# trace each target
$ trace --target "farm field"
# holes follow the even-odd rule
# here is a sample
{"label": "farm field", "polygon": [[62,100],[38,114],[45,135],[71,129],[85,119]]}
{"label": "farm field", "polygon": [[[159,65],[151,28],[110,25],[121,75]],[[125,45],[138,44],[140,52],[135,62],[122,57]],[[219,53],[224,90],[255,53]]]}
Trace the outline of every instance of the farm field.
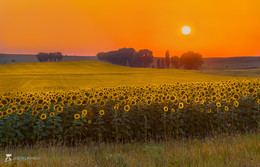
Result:
{"label": "farm field", "polygon": [[219,76],[217,75],[201,74],[194,71],[183,70],[167,69],[134,68],[119,66],[97,61],[74,61],[70,62],[49,62],[41,63],[37,62],[33,63],[17,63],[0,65],[0,92],[15,92],[23,91],[27,92],[40,91],[65,90],[87,89],[91,88],[108,87],[147,85],[148,84],[171,84],[179,82],[205,82],[238,79],[240,80],[249,78],[243,77]]}
{"label": "farm field", "polygon": [[[0,65],[1,76],[0,85],[0,144],[5,150],[16,154],[25,153],[42,158],[41,163],[31,164],[37,166],[52,164],[71,166],[122,166],[134,166],[138,164],[142,166],[168,166],[174,164],[181,166],[185,165],[196,166],[222,166],[229,165],[233,166],[245,165],[258,165],[260,116],[260,81],[258,77],[235,77],[224,75],[215,75],[199,73],[195,71],[166,69],[131,68],[95,61],[76,61],[72,62],[18,63]],[[70,153],[74,154],[75,150],[79,153],[74,155],[75,161],[63,161]],[[35,147],[43,153],[34,152],[27,147],[29,143]],[[86,153],[89,158],[82,160],[86,149],[90,150]],[[15,146],[22,146],[22,148],[11,149]],[[147,160],[142,163],[140,157]],[[232,148],[233,143],[238,147]],[[194,159],[188,158],[193,155]],[[224,136],[223,140],[219,136]]]}

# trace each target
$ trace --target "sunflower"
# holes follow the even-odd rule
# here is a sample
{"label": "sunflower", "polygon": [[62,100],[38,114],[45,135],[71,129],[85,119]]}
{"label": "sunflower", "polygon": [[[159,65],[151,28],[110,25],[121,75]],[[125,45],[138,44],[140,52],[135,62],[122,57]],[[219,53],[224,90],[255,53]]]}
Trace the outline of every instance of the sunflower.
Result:
{"label": "sunflower", "polygon": [[221,107],[221,103],[219,102],[217,102],[216,105],[218,108]]}
{"label": "sunflower", "polygon": [[257,97],[257,93],[254,93],[250,96],[254,99],[258,98]]}
{"label": "sunflower", "polygon": [[253,93],[255,91],[254,88],[250,88],[249,91],[249,93]]}
{"label": "sunflower", "polygon": [[19,109],[17,113],[19,114],[17,115],[22,115],[24,111],[24,109]]}
{"label": "sunflower", "polygon": [[258,98],[257,103],[260,104],[260,99],[259,100]]}
{"label": "sunflower", "polygon": [[204,112],[204,108],[202,108],[201,107],[200,112]]}
{"label": "sunflower", "polygon": [[53,109],[54,107],[54,110],[58,110],[56,109],[60,106],[58,105],[54,105]]}
{"label": "sunflower", "polygon": [[217,98],[216,96],[212,96],[212,99],[211,97],[212,102],[214,102],[218,99]]}
{"label": "sunflower", "polygon": [[63,106],[59,106],[57,109],[57,112],[62,112],[63,110]]}
{"label": "sunflower", "polygon": [[19,104],[23,106],[24,105],[27,103],[23,100],[22,101],[21,100]]}
{"label": "sunflower", "polygon": [[179,109],[181,109],[185,106],[184,105],[181,101],[179,104]]}
{"label": "sunflower", "polygon": [[229,111],[229,107],[227,106],[225,106],[225,111]]}
{"label": "sunflower", "polygon": [[238,101],[234,101],[233,103],[234,107],[238,107],[239,106],[239,102]]}
{"label": "sunflower", "polygon": [[114,110],[118,110],[119,108],[119,104],[117,104],[114,106]]}
{"label": "sunflower", "polygon": [[152,101],[151,100],[147,100],[146,103],[149,107],[152,103]]}
{"label": "sunflower", "polygon": [[42,99],[40,99],[36,102],[39,104],[43,104],[44,100]]}
{"label": "sunflower", "polygon": [[12,113],[12,109],[9,108],[6,110],[7,114],[11,114]]}
{"label": "sunflower", "polygon": [[42,110],[49,110],[49,105],[43,105]]}
{"label": "sunflower", "polygon": [[0,104],[0,109],[3,109],[4,107],[4,105],[2,104]]}
{"label": "sunflower", "polygon": [[199,97],[196,97],[194,101],[197,103],[198,101],[199,103]]}
{"label": "sunflower", "polygon": [[172,107],[171,112],[175,112],[175,109],[173,108]]}
{"label": "sunflower", "polygon": [[31,108],[29,107],[31,106],[27,105],[25,106],[24,107],[24,111],[27,111]]}
{"label": "sunflower", "polygon": [[45,120],[47,117],[48,116],[44,113],[42,113],[40,117],[41,120]]}
{"label": "sunflower", "polygon": [[205,103],[204,102],[206,101],[202,100],[200,102],[201,105]]}
{"label": "sunflower", "polygon": [[127,106],[124,106],[124,109],[127,113],[130,109],[130,106],[129,105],[125,105]]}
{"label": "sunflower", "polygon": [[4,114],[1,110],[0,112],[0,117],[1,119],[4,115]]}
{"label": "sunflower", "polygon": [[32,110],[32,115],[35,116],[40,112],[36,110],[34,110],[33,112]]}
{"label": "sunflower", "polygon": [[132,100],[131,103],[131,105],[136,105],[136,100]]}
{"label": "sunflower", "polygon": [[50,113],[50,117],[54,116],[55,114],[56,113],[52,112]]}
{"label": "sunflower", "polygon": [[92,122],[92,120],[88,120],[88,124],[91,124]]}
{"label": "sunflower", "polygon": [[91,106],[92,105],[96,103],[96,100],[95,99],[91,99],[90,102]]}
{"label": "sunflower", "polygon": [[17,106],[15,105],[16,106],[12,106],[11,109],[13,112],[17,111]]}
{"label": "sunflower", "polygon": [[74,119],[79,119],[80,117],[80,115],[79,114],[75,114],[74,117]]}
{"label": "sunflower", "polygon": [[104,110],[100,110],[99,113],[101,116],[105,114]]}
{"label": "sunflower", "polygon": [[170,100],[173,101],[177,98],[173,95],[171,97],[170,95]]}
{"label": "sunflower", "polygon": [[234,94],[233,98],[237,100],[241,97],[237,94]]}
{"label": "sunflower", "polygon": [[82,111],[82,115],[84,118],[87,114],[87,110],[85,109],[83,110]]}
{"label": "sunflower", "polygon": [[208,109],[207,113],[211,113],[213,111],[210,109]]}
{"label": "sunflower", "polygon": [[166,105],[164,108],[165,113],[166,112],[168,111],[168,107]]}
{"label": "sunflower", "polygon": [[247,97],[247,92],[243,92],[243,97]]}
{"label": "sunflower", "polygon": [[103,100],[100,101],[100,106],[104,106],[105,105],[105,101]]}

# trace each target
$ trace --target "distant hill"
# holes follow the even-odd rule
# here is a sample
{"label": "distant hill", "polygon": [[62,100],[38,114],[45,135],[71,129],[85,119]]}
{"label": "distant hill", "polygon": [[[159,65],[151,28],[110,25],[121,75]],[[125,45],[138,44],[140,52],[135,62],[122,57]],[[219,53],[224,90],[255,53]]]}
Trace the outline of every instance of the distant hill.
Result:
{"label": "distant hill", "polygon": [[260,68],[260,57],[229,57],[227,58],[204,58],[204,63],[202,66],[203,69],[220,69],[218,70],[227,69],[255,69]]}
{"label": "distant hill", "polygon": [[[260,57],[230,57],[226,58],[204,58],[204,63],[202,66],[202,70],[225,70],[246,69],[255,69],[260,68]],[[13,63],[12,61],[20,63],[23,62],[38,62],[36,55],[16,54],[0,54],[0,64]],[[62,61],[77,61],[94,60],[98,60],[96,56],[64,56]],[[150,66],[152,67],[156,67],[156,62],[158,57],[156,57],[155,56],[153,65]]]}
{"label": "distant hill", "polygon": [[[260,68],[260,57],[230,57],[226,58],[203,58],[204,64],[202,64],[202,70],[227,70],[246,69],[255,69]],[[159,57],[155,57],[153,65],[156,66],[156,62],[158,58]]]}
{"label": "distant hill", "polygon": [[[32,55],[28,54],[29,55],[23,54],[0,54],[0,64],[13,63],[13,61],[17,63],[28,62],[38,62],[36,55]],[[62,61],[75,61],[92,60],[97,60],[97,57],[95,56],[64,56]]]}

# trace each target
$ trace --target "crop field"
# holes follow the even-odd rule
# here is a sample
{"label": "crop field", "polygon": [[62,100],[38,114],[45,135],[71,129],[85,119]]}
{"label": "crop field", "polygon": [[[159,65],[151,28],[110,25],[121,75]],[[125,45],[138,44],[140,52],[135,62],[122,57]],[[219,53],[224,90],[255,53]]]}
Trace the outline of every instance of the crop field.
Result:
{"label": "crop field", "polygon": [[17,92],[21,91],[26,92],[45,91],[54,91],[63,90],[68,91],[80,89],[85,89],[105,87],[132,86],[144,85],[151,84],[155,85],[164,84],[175,84],[178,82],[211,82],[225,80],[230,80],[237,79],[235,80],[249,79],[245,77],[237,77],[223,76],[204,74],[197,73],[193,71],[184,70],[164,69],[133,68],[114,65],[97,61],[77,61],[73,62],[57,62],[35,63],[17,63],[0,65],[0,92]]}
{"label": "crop field", "polygon": [[[74,62],[23,63],[0,65],[1,76],[0,81],[0,146],[4,147],[36,145],[45,146],[50,144],[56,146],[61,145],[68,146],[88,145],[88,143],[136,143],[135,149],[147,150],[156,154],[166,155],[170,152],[181,155],[174,150],[166,151],[166,145],[150,146],[149,142],[171,142],[167,146],[182,147],[176,143],[171,143],[185,139],[203,139],[224,134],[228,136],[234,134],[259,133],[260,123],[260,79],[251,77],[235,77],[197,73],[196,71],[134,68],[124,67],[96,61],[79,61]],[[180,165],[189,164],[212,165],[215,161],[205,161],[198,155],[199,161],[191,161],[182,155],[173,160],[159,161],[154,162],[153,154],[149,153],[151,161],[143,164],[139,161],[133,161],[126,158],[119,151],[117,155],[112,155],[111,159],[107,159],[107,154],[100,154],[103,158],[88,159],[86,163],[92,166],[103,166],[110,165],[114,166],[141,163],[141,165],[162,166],[176,163]],[[252,157],[257,160],[245,164],[256,164],[260,161],[257,155],[259,142],[260,141],[253,139],[258,145],[249,147],[255,151],[250,153],[250,156],[246,156],[247,161]],[[183,149],[197,151],[198,147],[192,149],[193,145],[183,147]],[[93,145],[91,154],[97,155],[97,147]],[[133,149],[126,146],[114,146],[120,149]],[[137,146],[141,142],[147,143],[147,147]],[[109,152],[111,146],[106,145],[104,149]],[[243,156],[245,152],[241,151],[239,156]],[[45,158],[45,164],[51,163]],[[237,164],[233,157],[232,164]],[[223,159],[218,162],[224,165]],[[201,142],[199,149],[203,150]],[[62,165],[61,161],[54,163]],[[74,165],[82,163],[75,161]],[[45,150],[44,156],[49,153]],[[62,148],[56,147],[56,151]],[[234,154],[235,150],[229,150]],[[217,148],[211,145],[212,149]],[[71,164],[69,161],[64,164]],[[239,149],[244,149],[240,145]]]}
{"label": "crop field", "polygon": [[[89,62],[14,64],[1,66],[2,75],[1,86],[2,95],[0,101],[0,129],[1,143],[6,144],[48,142],[61,142],[65,143],[85,140],[96,141],[113,141],[122,142],[135,140],[139,141],[156,140],[165,140],[169,138],[190,137],[201,137],[223,132],[228,133],[253,131],[259,128],[260,110],[260,79],[229,78],[225,76],[201,74],[193,72],[177,70],[137,69],[117,66],[105,63],[91,61]],[[206,80],[211,82],[193,82]]]}

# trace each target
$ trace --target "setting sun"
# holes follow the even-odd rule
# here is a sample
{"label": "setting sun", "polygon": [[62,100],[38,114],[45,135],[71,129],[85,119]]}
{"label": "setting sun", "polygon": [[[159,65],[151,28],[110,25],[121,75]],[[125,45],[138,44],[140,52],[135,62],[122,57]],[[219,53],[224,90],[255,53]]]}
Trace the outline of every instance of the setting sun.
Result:
{"label": "setting sun", "polygon": [[182,28],[182,32],[185,36],[186,35],[190,34],[191,30],[189,26],[185,26]]}

